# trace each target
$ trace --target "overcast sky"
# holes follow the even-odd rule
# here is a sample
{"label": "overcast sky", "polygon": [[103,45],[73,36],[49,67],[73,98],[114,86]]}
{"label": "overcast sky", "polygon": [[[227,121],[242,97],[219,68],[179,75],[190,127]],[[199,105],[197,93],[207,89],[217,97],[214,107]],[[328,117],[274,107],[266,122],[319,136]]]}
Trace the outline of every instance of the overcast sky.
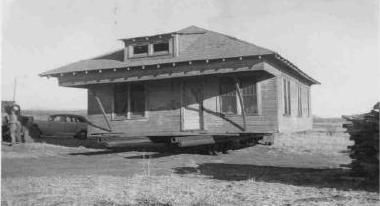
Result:
{"label": "overcast sky", "polygon": [[313,113],[320,116],[329,117],[368,111],[380,97],[379,40],[379,6],[377,0],[315,0],[311,1],[295,0],[132,0],[4,0],[2,6],[2,99],[12,99],[14,80],[17,76],[16,100],[25,109],[87,109],[86,90],[59,87],[55,78],[48,79],[38,77],[39,73],[79,60],[91,57],[120,48],[124,45],[116,39],[174,31],[192,25],[231,35],[275,51],[290,60],[308,74],[323,84],[312,87],[312,99]]}

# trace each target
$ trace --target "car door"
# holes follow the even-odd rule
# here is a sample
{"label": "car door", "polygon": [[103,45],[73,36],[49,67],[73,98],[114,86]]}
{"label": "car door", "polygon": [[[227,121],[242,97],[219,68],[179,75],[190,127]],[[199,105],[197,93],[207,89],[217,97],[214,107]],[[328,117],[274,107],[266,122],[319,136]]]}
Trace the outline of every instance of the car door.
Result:
{"label": "car door", "polygon": [[64,116],[60,115],[59,115],[52,117],[52,121],[49,121],[48,132],[49,135],[57,136],[58,135],[64,135],[64,128],[66,120]]}
{"label": "car door", "polygon": [[77,133],[78,127],[78,123],[77,123],[78,121],[76,117],[68,117],[70,116],[66,117],[65,131],[65,134],[68,135],[75,135]]}

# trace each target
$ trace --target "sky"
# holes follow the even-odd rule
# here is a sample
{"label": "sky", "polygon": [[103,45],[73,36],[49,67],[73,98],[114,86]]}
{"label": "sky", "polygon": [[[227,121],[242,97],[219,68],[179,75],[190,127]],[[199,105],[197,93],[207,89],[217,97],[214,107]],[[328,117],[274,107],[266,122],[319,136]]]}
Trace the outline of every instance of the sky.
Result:
{"label": "sky", "polygon": [[121,0],[4,0],[2,1],[1,68],[2,100],[13,100],[15,79],[17,79],[15,99],[23,109],[48,109],[67,110],[87,108],[87,93],[85,89],[59,87],[56,78],[40,78],[38,74],[67,64],[122,48],[123,44],[116,39],[138,36],[150,35],[175,31],[192,25],[227,34],[269,49],[279,53],[322,84],[312,86],[312,108],[315,115],[323,117],[338,117],[342,115],[366,112],[380,99],[379,26],[379,4],[377,0],[265,0]]}

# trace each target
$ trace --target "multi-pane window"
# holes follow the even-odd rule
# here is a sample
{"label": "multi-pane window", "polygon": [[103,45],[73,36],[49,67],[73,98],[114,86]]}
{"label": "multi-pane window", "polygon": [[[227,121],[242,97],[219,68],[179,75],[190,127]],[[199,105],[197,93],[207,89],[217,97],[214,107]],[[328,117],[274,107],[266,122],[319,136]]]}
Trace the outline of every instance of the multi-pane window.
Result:
{"label": "multi-pane window", "polygon": [[246,114],[258,114],[258,106],[257,89],[257,85],[255,82],[251,81],[244,80],[240,82],[243,100],[243,104],[245,109]]}
{"label": "multi-pane window", "polygon": [[159,55],[166,55],[171,53],[171,49],[170,51],[171,45],[169,40],[167,41],[161,41],[154,43],[147,42],[142,44],[141,43],[136,45],[130,45],[130,49],[128,50],[130,58],[137,57],[137,58],[154,56]]}
{"label": "multi-pane window", "polygon": [[310,90],[308,87],[306,91],[307,91],[307,98],[306,96],[307,100],[307,114],[309,118],[311,114],[310,109]]}
{"label": "multi-pane window", "polygon": [[128,111],[128,85],[116,85],[114,89],[114,112],[116,116],[123,116],[127,117]]}
{"label": "multi-pane window", "polygon": [[153,44],[153,50],[154,54],[156,52],[169,52],[169,43],[167,42],[163,43],[159,43]]}
{"label": "multi-pane window", "polygon": [[[234,80],[230,79],[222,79],[220,85],[220,102],[221,112],[225,114],[237,114],[241,112],[237,108],[240,108],[238,94],[236,88],[236,84]],[[239,85],[242,97],[244,109],[246,114],[250,115],[254,114],[258,114],[258,104],[257,85],[254,80],[241,80]]]}
{"label": "multi-pane window", "polygon": [[114,110],[115,118],[118,119],[136,118],[145,116],[145,88],[143,84],[132,84],[128,85],[124,84],[122,85],[116,85],[114,89]]}
{"label": "multi-pane window", "polygon": [[290,86],[290,82],[289,80],[284,78],[283,81],[283,92],[284,108],[284,115],[291,115],[291,99]]}
{"label": "multi-pane window", "polygon": [[145,89],[143,84],[134,84],[130,85],[130,107],[131,117],[143,117],[145,113]]}
{"label": "multi-pane window", "polygon": [[220,96],[221,112],[227,114],[237,114],[237,99],[235,85],[234,81],[231,79],[222,79],[220,83]]}
{"label": "multi-pane window", "polygon": [[137,45],[133,47],[133,54],[148,54],[148,45]]}
{"label": "multi-pane window", "polygon": [[298,92],[297,98],[298,96],[298,111],[297,115],[300,117],[302,117],[302,111],[303,107],[302,105],[302,101],[303,97],[302,99],[303,94],[302,92],[302,88],[300,84],[298,84],[297,91],[298,91],[297,94]]}

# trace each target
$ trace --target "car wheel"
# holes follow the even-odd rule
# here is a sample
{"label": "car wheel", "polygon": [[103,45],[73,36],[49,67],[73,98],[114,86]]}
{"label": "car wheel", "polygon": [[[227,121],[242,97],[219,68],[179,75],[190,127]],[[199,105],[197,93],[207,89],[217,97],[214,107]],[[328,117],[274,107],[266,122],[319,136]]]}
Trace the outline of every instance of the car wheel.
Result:
{"label": "car wheel", "polygon": [[86,139],[87,137],[87,132],[85,131],[81,131],[78,133],[77,134],[75,137],[79,139]]}
{"label": "car wheel", "polygon": [[30,136],[33,138],[41,138],[41,132],[39,128],[37,127],[39,126],[33,125],[30,130]]}

